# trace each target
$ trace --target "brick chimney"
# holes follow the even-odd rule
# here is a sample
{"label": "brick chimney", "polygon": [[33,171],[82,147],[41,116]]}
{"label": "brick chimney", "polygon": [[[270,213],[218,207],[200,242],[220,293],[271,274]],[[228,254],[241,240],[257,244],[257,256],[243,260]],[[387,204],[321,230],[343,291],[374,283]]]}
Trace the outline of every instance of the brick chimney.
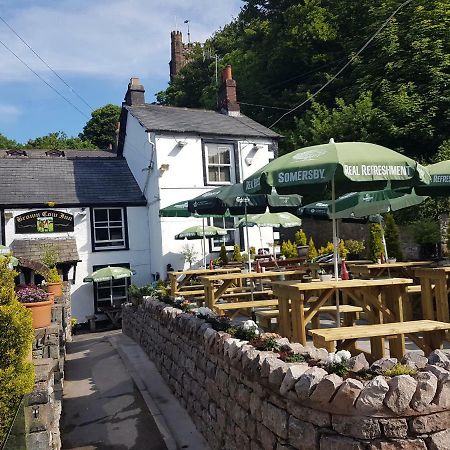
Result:
{"label": "brick chimney", "polygon": [[222,84],[219,89],[218,107],[220,112],[224,114],[232,116],[236,116],[240,115],[240,107],[237,101],[236,86],[236,81],[232,77],[232,70],[231,65],[227,65],[224,69],[222,73]]}
{"label": "brick chimney", "polygon": [[125,93],[124,103],[129,106],[144,105],[145,103],[145,91],[144,86],[140,84],[139,78],[131,78],[128,87],[126,94]]}

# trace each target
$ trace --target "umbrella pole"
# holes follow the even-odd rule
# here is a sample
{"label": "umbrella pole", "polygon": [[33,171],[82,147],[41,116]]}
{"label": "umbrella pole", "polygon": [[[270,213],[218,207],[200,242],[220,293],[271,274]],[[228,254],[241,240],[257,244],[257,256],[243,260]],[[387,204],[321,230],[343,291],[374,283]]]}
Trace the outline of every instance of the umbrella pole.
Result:
{"label": "umbrella pole", "polygon": [[112,282],[112,277],[110,280],[110,298],[111,306],[113,306],[113,297]]}
{"label": "umbrella pole", "polygon": [[[252,270],[251,269],[250,248],[249,244],[248,221],[247,206],[247,202],[244,202],[244,207],[246,230],[247,250],[248,268],[249,274]],[[253,302],[254,298],[254,284],[252,279],[250,279],[251,297],[251,302]],[[256,320],[255,311],[253,307],[251,310],[252,316],[252,320]]]}
{"label": "umbrella pole", "polygon": [[[336,219],[335,214],[336,216],[335,193],[335,178],[333,173],[331,186],[332,194],[332,225],[333,239],[334,249],[333,253],[334,271],[335,280],[338,281],[338,247],[337,226]],[[336,317],[337,327],[340,327],[340,318],[339,297],[339,293],[337,289],[335,294],[336,312]]]}
{"label": "umbrella pole", "polygon": [[262,227],[258,226],[260,238],[260,241],[261,249],[263,249],[263,244],[262,235],[261,228]]}
{"label": "umbrella pole", "polygon": [[273,248],[273,254],[275,261],[276,259],[276,255],[275,242],[275,238],[274,229],[272,226],[272,232]]}
{"label": "umbrella pole", "polygon": [[202,239],[203,253],[203,268],[206,268],[206,249],[205,226],[205,218],[202,218],[203,235]]}

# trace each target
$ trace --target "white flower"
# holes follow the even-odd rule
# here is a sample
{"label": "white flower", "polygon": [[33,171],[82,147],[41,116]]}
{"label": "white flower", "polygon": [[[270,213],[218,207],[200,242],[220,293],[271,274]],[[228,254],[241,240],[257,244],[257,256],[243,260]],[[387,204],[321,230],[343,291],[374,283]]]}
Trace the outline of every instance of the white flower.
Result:
{"label": "white flower", "polygon": [[197,314],[202,316],[209,317],[215,316],[215,314],[210,308],[206,307],[201,307],[197,309]]}
{"label": "white flower", "polygon": [[333,353],[329,353],[329,354],[326,361],[329,364],[338,364],[342,362],[342,357],[337,354],[341,352],[336,353],[332,352]]}
{"label": "white flower", "polygon": [[174,301],[184,301],[184,297],[182,296],[176,296],[174,299]]}
{"label": "white flower", "polygon": [[348,361],[351,357],[351,353],[349,351],[345,350],[341,350],[336,353],[336,356],[339,356],[341,359],[341,361]]}
{"label": "white flower", "polygon": [[246,320],[248,321],[244,321],[241,325],[242,329],[247,330],[245,331],[251,330],[253,329],[258,330],[258,325],[252,320]]}

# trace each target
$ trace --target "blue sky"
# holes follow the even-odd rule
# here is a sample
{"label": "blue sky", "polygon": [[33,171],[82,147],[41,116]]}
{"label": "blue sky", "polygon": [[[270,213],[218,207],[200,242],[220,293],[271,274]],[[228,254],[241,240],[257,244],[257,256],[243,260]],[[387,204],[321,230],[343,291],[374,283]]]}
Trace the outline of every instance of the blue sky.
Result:
{"label": "blue sky", "polygon": [[[242,4],[242,0],[224,0],[213,2],[208,0],[0,0],[0,14],[40,55],[57,72],[95,109],[107,103],[121,104],[130,77],[138,76],[146,88],[146,102],[154,101],[154,94],[166,87],[169,79],[170,41],[170,31],[176,27],[182,31],[186,41],[186,26],[182,21],[190,19],[191,40],[202,41],[237,15]],[[0,44],[0,132],[20,142],[55,131],[63,131],[76,137],[88,119],[74,109],[34,75]],[[16,53],[42,77],[80,108],[90,118],[90,110],[0,21],[0,40]]]}

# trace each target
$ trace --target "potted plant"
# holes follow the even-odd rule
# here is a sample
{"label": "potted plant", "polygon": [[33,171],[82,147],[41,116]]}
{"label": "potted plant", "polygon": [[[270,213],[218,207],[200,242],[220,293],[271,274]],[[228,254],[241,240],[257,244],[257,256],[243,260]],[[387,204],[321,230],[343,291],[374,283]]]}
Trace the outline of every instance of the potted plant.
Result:
{"label": "potted plant", "polygon": [[295,243],[297,247],[298,257],[303,257],[307,256],[308,248],[307,241],[307,237],[305,233],[302,229],[299,229],[295,234],[294,239],[295,237]]}
{"label": "potted plant", "polygon": [[28,285],[30,286],[19,286],[16,290],[18,301],[25,307],[31,311],[32,317],[33,328],[41,328],[49,326],[51,322],[51,307],[53,303],[53,298],[48,296],[49,294],[36,286]]}
{"label": "potted plant", "polygon": [[46,282],[48,292],[53,294],[57,297],[62,296],[62,279],[57,270],[56,265],[58,261],[59,257],[58,251],[54,245],[48,244],[42,246],[42,263],[46,266],[48,270],[44,270],[41,274],[44,278]]}

